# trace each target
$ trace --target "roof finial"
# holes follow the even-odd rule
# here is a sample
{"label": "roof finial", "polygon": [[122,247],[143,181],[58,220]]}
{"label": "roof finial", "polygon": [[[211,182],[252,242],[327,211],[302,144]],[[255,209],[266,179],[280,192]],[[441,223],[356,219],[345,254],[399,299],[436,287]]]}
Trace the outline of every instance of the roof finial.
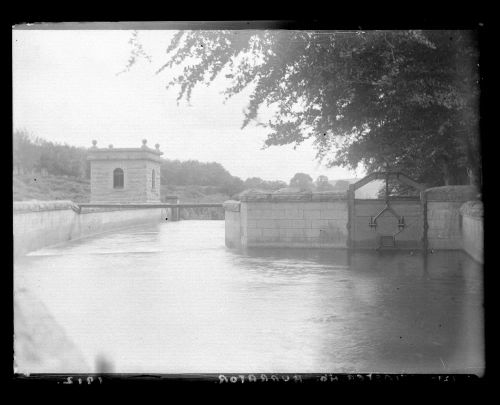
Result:
{"label": "roof finial", "polygon": [[143,146],[142,144],[142,148],[146,148],[147,146],[146,147],[147,141],[147,139],[143,139],[142,142]]}
{"label": "roof finial", "polygon": [[98,147],[96,146],[97,144],[97,140],[92,140],[93,149],[94,148]]}
{"label": "roof finial", "polygon": [[155,147],[158,151],[160,147],[160,145],[161,144],[157,143],[156,142]]}
{"label": "roof finial", "polygon": [[113,144],[109,144],[109,149],[112,149],[113,148]]}

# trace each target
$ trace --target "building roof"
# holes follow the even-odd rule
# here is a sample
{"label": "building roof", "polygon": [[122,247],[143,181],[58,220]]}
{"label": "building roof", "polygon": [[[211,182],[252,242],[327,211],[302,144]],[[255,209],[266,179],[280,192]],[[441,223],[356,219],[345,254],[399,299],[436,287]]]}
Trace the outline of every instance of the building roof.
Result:
{"label": "building roof", "polygon": [[156,149],[149,148],[146,144],[148,142],[144,139],[142,147],[136,148],[114,148],[112,144],[107,148],[97,148],[97,141],[93,141],[93,145],[88,151],[87,159],[90,160],[152,160],[156,162],[160,162],[162,153],[159,149],[160,144],[156,144]]}

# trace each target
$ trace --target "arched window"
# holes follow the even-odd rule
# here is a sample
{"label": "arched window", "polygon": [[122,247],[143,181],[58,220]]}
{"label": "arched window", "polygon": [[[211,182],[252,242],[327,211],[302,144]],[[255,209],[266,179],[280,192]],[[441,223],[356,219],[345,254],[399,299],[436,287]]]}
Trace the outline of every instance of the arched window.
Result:
{"label": "arched window", "polygon": [[155,187],[155,171],[153,168],[152,173],[152,188],[154,191]]}
{"label": "arched window", "polygon": [[124,174],[123,169],[119,168],[116,168],[113,172],[113,188],[123,188],[124,186]]}

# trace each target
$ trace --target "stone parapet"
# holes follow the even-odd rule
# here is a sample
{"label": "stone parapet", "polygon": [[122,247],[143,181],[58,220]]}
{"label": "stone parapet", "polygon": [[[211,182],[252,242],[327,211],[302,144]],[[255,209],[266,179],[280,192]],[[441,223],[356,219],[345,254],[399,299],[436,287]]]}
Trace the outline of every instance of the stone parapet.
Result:
{"label": "stone parapet", "polygon": [[340,192],[312,192],[290,193],[272,193],[252,192],[254,193],[242,194],[240,198],[242,202],[323,202],[344,200],[348,199],[346,193]]}
{"label": "stone parapet", "polygon": [[239,212],[241,203],[238,201],[230,200],[223,202],[223,207],[225,211]]}
{"label": "stone parapet", "polygon": [[461,202],[465,202],[471,200],[477,200],[479,192],[478,189],[473,186],[467,185],[460,185],[458,186],[446,186],[430,188],[426,189],[424,192],[425,197],[427,201],[435,201],[452,202],[456,201]]}
{"label": "stone parapet", "polygon": [[477,218],[481,218],[484,216],[484,212],[483,205],[482,201],[477,200],[473,201],[469,201],[463,204],[460,209],[461,216],[465,216]]}
{"label": "stone parapet", "polygon": [[145,148],[107,148],[109,149],[101,148],[89,148],[87,156],[87,160],[135,160],[151,160],[155,162],[161,162],[161,158],[162,152],[147,147]]}
{"label": "stone parapet", "polygon": [[32,200],[30,201],[22,201],[13,203],[13,213],[30,212],[50,211],[59,210],[66,210],[70,209],[76,212],[79,212],[79,206],[73,202],[69,200],[45,201]]}

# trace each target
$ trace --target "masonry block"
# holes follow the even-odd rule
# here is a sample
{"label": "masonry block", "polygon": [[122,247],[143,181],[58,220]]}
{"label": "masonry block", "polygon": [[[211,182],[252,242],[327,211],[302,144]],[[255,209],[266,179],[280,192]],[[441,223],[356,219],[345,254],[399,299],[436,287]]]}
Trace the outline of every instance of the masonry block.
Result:
{"label": "masonry block", "polygon": [[328,221],[329,220],[314,219],[312,220],[311,221],[311,227],[314,228],[327,228],[329,224]]}
{"label": "masonry block", "polygon": [[320,234],[320,229],[318,228],[312,228],[310,229],[304,229],[304,233],[305,237],[310,238],[319,238]]}
{"label": "masonry block", "polygon": [[265,209],[263,210],[262,211],[262,218],[266,219],[270,219],[274,218],[274,215],[273,210],[269,209]]}
{"label": "masonry block", "polygon": [[262,230],[258,228],[251,228],[247,229],[247,236],[249,240],[258,240],[262,239]]}
{"label": "masonry block", "polygon": [[273,209],[273,218],[276,219],[283,219],[287,218],[286,213],[287,212],[283,209]]}
{"label": "masonry block", "polygon": [[257,220],[247,220],[247,227],[250,228],[257,228]]}
{"label": "masonry block", "polygon": [[252,219],[258,219],[262,218],[262,210],[255,209],[251,208],[248,208],[247,211],[247,217],[249,220]]}
{"label": "masonry block", "polygon": [[320,212],[320,218],[323,219],[329,219],[338,218],[342,216],[343,215],[339,210],[331,209],[322,209]]}
{"label": "masonry block", "polygon": [[321,211],[318,209],[314,209],[316,210],[304,210],[304,219],[320,219],[321,217]]}
{"label": "masonry block", "polygon": [[305,228],[305,220],[297,219],[293,219],[291,220],[290,220],[292,229],[293,228],[298,228],[302,229]]}
{"label": "masonry block", "polygon": [[276,228],[278,227],[277,222],[276,220],[270,219],[259,219],[261,220],[256,220],[257,228],[270,228],[268,229]]}
{"label": "masonry block", "polygon": [[291,219],[299,219],[303,218],[303,210],[293,209],[292,209],[289,208],[285,210],[286,218]]}
{"label": "masonry block", "polygon": [[280,230],[278,229],[263,229],[262,232],[262,236],[264,240],[268,240],[270,239],[272,240],[279,239],[280,235]]}
{"label": "masonry block", "polygon": [[339,220],[335,219],[329,219],[328,222],[328,226],[332,228],[345,228],[346,225],[346,221]]}
{"label": "masonry block", "polygon": [[294,239],[299,238],[303,238],[305,237],[305,233],[303,229],[287,228],[289,229],[279,229],[279,232],[280,238],[290,238]]}

